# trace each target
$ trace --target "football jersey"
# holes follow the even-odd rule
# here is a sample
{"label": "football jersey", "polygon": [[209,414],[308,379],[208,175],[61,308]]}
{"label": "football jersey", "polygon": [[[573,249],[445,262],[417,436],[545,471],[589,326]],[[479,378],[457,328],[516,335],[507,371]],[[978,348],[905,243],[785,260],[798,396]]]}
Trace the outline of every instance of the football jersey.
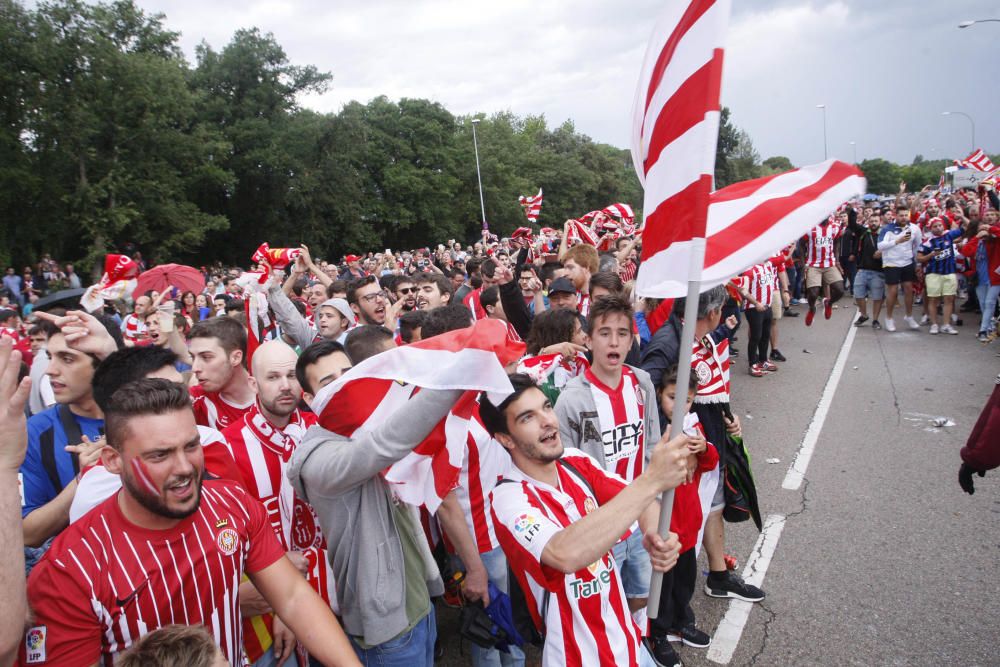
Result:
{"label": "football jersey", "polygon": [[253,405],[253,400],[242,406],[232,404],[225,400],[218,392],[207,392],[200,386],[195,385],[189,388],[197,424],[223,431],[231,424],[240,420],[243,416]]}
{"label": "football jersey", "polygon": [[241,665],[243,659],[238,587],[243,573],[257,573],[275,563],[285,554],[272,531],[264,508],[235,483],[211,480],[203,482],[199,509],[169,530],[153,530],[137,526],[124,517],[116,494],[61,533],[28,578],[28,596],[35,615],[21,649],[22,665],[47,664],[62,667],[112,665],[113,659],[147,633],[169,624],[204,625],[230,664]]}
{"label": "football jersey", "polygon": [[486,430],[481,421],[477,410],[469,423],[466,451],[455,494],[468,526],[480,553],[487,553],[499,546],[491,512],[489,497],[499,478],[510,471],[511,463],[510,455]]}
{"label": "football jersey", "polygon": [[815,268],[830,268],[836,265],[834,249],[834,241],[843,233],[843,226],[836,222],[831,222],[825,225],[818,225],[807,234],[808,247],[806,257],[806,265]]}
{"label": "football jersey", "polygon": [[566,449],[561,460],[570,462],[577,472],[557,463],[558,488],[535,480],[514,467],[494,489],[492,495],[492,510],[500,543],[524,593],[528,609],[537,628],[545,627],[542,666],[592,667],[598,665],[621,665],[637,667],[642,646],[640,630],[631,616],[618,569],[610,551],[593,563],[571,574],[566,574],[542,563],[544,548],[553,536],[610,500],[626,486],[625,481],[612,473],[604,471],[596,461],[580,450]]}
{"label": "football jersey", "polygon": [[[741,284],[757,303],[770,307],[779,285],[778,271],[770,260],[751,267],[742,274]],[[751,310],[755,308],[754,303],[747,299],[744,304],[744,310]]]}
{"label": "football jersey", "polygon": [[601,382],[588,366],[584,374],[589,385],[596,409],[603,445],[603,452],[607,467],[629,483],[643,472],[645,460],[645,400],[639,382],[631,368],[625,365],[618,387],[613,389]]}
{"label": "football jersey", "polygon": [[122,325],[122,333],[124,338],[134,342],[145,340],[148,336],[147,327],[144,320],[140,318],[134,313],[129,313],[125,318]]}

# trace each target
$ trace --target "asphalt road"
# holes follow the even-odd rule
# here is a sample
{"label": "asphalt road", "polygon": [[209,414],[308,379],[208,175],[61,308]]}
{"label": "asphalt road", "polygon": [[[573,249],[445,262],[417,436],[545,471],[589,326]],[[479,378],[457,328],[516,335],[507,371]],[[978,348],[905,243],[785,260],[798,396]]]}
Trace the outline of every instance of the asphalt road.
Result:
{"label": "asphalt road", "polygon": [[[778,373],[759,378],[747,376],[745,356],[733,361],[733,408],[742,418],[764,515],[785,520],[761,585],[768,597],[753,608],[726,665],[998,665],[1000,595],[1000,472],[976,479],[977,493],[970,497],[957,486],[958,455],[1000,372],[1000,341],[985,347],[974,340],[975,327],[960,327],[961,336],[930,336],[927,332],[858,330],[800,489],[788,490],[781,486],[813,418],[856,311],[845,303],[828,322],[821,317],[808,329],[801,317],[782,320],[780,349],[789,358]],[[731,602],[709,598],[700,592],[707,566],[702,555],[698,590],[692,603],[701,629],[714,635]],[[740,559],[740,571],[753,558],[759,535],[752,523],[727,525],[727,551]],[[441,637],[449,653],[443,665],[469,665],[468,649],[460,653],[455,615],[445,610],[440,616]],[[679,652],[686,665],[716,665],[719,651],[684,648]],[[935,417],[945,417],[955,425],[933,426]]]}

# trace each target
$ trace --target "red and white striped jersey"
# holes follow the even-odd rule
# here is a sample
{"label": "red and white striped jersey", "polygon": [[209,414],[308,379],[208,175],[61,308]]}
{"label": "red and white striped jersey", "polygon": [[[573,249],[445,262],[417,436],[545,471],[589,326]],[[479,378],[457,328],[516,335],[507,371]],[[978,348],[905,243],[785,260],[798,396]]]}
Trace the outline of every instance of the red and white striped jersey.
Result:
{"label": "red and white striped jersey", "polygon": [[[781,290],[777,271],[773,263],[769,260],[759,264],[754,265],[742,274],[741,286],[758,302],[766,306],[770,307],[776,292]],[[745,310],[752,310],[755,304],[748,300],[744,304]]]}
{"label": "red and white striped jersey", "polygon": [[466,452],[455,493],[457,499],[463,511],[469,529],[475,540],[480,553],[487,553],[499,546],[490,509],[490,495],[499,478],[508,473],[512,465],[509,453],[485,430],[477,410],[469,422]]}
{"label": "red and white striped jersey", "polygon": [[588,366],[584,374],[589,385],[596,409],[602,437],[605,461],[608,468],[629,483],[642,474],[645,460],[645,405],[639,382],[630,367],[624,366],[621,380],[615,390],[600,381]]}
{"label": "red and white striped jersey", "polygon": [[61,533],[28,578],[28,594],[35,616],[21,649],[21,664],[47,664],[65,666],[111,665],[114,658],[144,635],[168,624],[203,625],[214,638],[228,662],[242,665],[243,657],[238,588],[242,574],[259,572],[278,561],[285,554],[274,535],[263,506],[233,482],[210,480],[203,482],[200,504],[196,512],[168,530],[151,530],[137,526],[124,518],[116,494]]}
{"label": "red and white striped jersey", "polygon": [[577,307],[578,313],[588,318],[591,305],[591,298],[590,294],[578,293],[578,303]]}
{"label": "red and white striped jersey", "polygon": [[482,287],[473,290],[468,293],[463,300],[463,304],[471,311],[473,322],[487,317],[486,312],[480,301],[482,291]]}
{"label": "red and white striped jersey", "polygon": [[226,401],[218,392],[207,392],[198,385],[189,388],[197,424],[223,431],[231,424],[240,420],[245,413],[254,405],[252,401],[242,406],[234,405]]}
{"label": "red and white striped jersey", "polygon": [[641,634],[630,613],[617,566],[610,552],[588,566],[571,574],[565,574],[541,562],[546,543],[556,534],[615,497],[627,485],[623,479],[602,469],[596,461],[579,450],[567,449],[561,460],[571,462],[578,474],[557,463],[558,486],[554,487],[529,477],[514,466],[492,492],[492,510],[499,539],[513,571],[525,595],[529,611],[537,627],[544,627],[546,635],[542,659],[543,666],[591,667],[597,665],[638,665]]}
{"label": "red and white striped jersey", "polygon": [[638,267],[634,261],[629,260],[619,266],[619,276],[622,281],[626,283],[636,278]]}
{"label": "red and white striped jersey", "polygon": [[147,339],[147,327],[143,319],[141,319],[134,313],[129,313],[125,318],[122,325],[122,333],[124,338],[131,341],[135,342]]}
{"label": "red and white striped jersey", "polygon": [[836,263],[834,241],[843,233],[843,226],[837,222],[830,222],[825,225],[817,225],[806,236],[808,243],[806,258],[806,266],[817,268],[827,268],[834,267]]}
{"label": "red and white striped jersey", "polygon": [[[335,583],[327,558],[327,544],[321,532],[319,521],[312,507],[296,496],[286,475],[287,461],[309,427],[317,422],[315,414],[296,411],[285,429],[276,429],[255,405],[242,419],[229,426],[223,435],[250,494],[263,504],[275,534],[284,550],[302,552],[310,567],[305,579],[337,613]],[[257,617],[246,617],[243,622],[244,642],[248,660],[255,663],[273,643],[271,635],[273,614]]]}

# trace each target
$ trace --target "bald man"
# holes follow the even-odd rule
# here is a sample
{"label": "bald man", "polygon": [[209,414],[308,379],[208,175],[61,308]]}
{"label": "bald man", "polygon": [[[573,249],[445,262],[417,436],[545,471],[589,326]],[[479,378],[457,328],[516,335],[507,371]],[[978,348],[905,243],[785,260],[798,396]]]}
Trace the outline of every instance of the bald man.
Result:
{"label": "bald man", "polygon": [[[249,384],[256,394],[256,402],[243,416],[222,432],[245,482],[248,493],[262,502],[267,510],[275,533],[292,561],[326,602],[336,601],[333,576],[329,571],[326,544],[312,508],[295,495],[285,472],[288,460],[309,427],[317,421],[314,414],[301,412],[298,407],[302,389],[296,375],[297,356],[291,347],[279,340],[271,340],[259,346],[252,357]],[[240,586],[241,608],[245,610],[249,600],[258,616],[244,614],[243,631],[245,653],[252,664],[272,664],[284,662],[296,648],[295,638],[248,581]]]}

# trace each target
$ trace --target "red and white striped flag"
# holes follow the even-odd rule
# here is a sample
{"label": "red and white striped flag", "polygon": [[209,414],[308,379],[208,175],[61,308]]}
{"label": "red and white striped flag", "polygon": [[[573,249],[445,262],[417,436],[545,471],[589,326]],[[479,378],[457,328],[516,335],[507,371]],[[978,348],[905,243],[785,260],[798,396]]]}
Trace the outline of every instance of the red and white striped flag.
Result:
{"label": "red and white striped flag", "polygon": [[570,226],[566,233],[567,246],[571,246],[580,243],[585,243],[596,247],[597,243],[597,238],[591,229],[582,219],[570,221]]}
{"label": "red and white striped flag", "polygon": [[636,170],[645,187],[643,247],[643,258],[636,284],[638,295],[664,298],[686,296],[688,283],[698,281],[702,291],[726,281],[808,231],[850,197],[864,195],[866,181],[858,168],[832,160],[782,174],[737,184],[713,193],[712,186],[720,110],[719,102],[725,35],[730,9],[730,0],[693,0],[686,4],[670,4],[659,19],[649,46],[635,97],[632,152]]}
{"label": "red and white striped flag", "polygon": [[959,166],[973,169],[985,172],[993,172],[996,168],[986,153],[981,149],[975,149],[968,157],[963,160],[956,160],[955,164]]}
{"label": "red and white striped flag", "polygon": [[529,222],[536,223],[538,218],[543,201],[543,197],[542,188],[540,188],[537,195],[532,197],[528,196],[519,196],[519,202],[523,209]]}
{"label": "red and white striped flag", "polygon": [[463,389],[467,392],[424,441],[409,454],[382,473],[399,499],[415,506],[425,505],[432,514],[457,482],[462,465],[470,422],[477,407],[476,398],[479,391],[491,393],[498,402],[512,390],[504,367],[523,356],[525,345],[510,340],[504,322],[484,318],[468,328],[453,331],[406,346],[386,351],[366,360],[317,393],[312,406],[322,427],[346,437],[353,437],[375,429],[421,389]]}

